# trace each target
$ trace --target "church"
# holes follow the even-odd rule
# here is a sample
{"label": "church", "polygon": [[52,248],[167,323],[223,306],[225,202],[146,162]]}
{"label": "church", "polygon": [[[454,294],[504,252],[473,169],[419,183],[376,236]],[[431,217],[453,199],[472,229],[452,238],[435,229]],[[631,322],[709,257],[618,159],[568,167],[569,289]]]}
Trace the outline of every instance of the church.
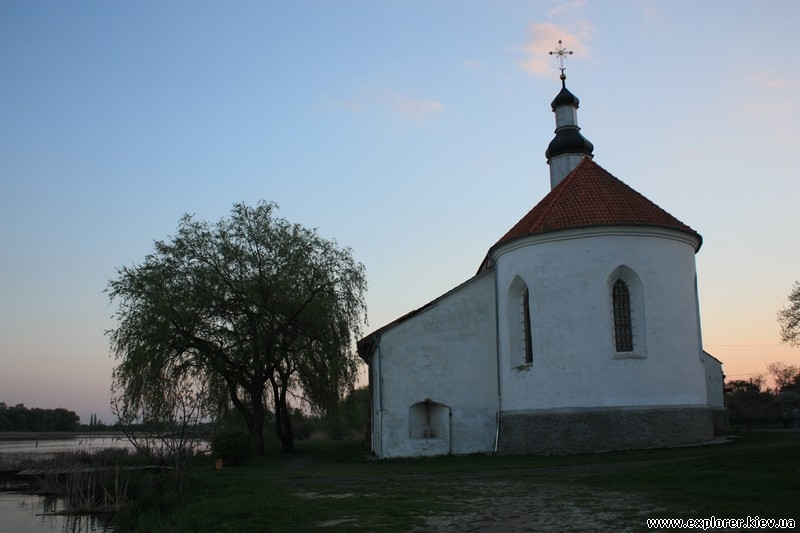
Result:
{"label": "church", "polygon": [[700,234],[621,181],[593,160],[593,146],[580,132],[577,119],[579,100],[568,90],[562,62],[560,91],[551,104],[556,124],[555,135],[545,153],[549,167],[551,191],[490,247],[473,277],[430,302],[366,336],[357,343],[358,354],[368,365],[371,402],[370,428],[372,452],[379,458],[479,453],[522,454],[572,453],[672,446],[704,442],[724,431],[723,376],[720,362],[702,350],[695,258],[703,242]]}

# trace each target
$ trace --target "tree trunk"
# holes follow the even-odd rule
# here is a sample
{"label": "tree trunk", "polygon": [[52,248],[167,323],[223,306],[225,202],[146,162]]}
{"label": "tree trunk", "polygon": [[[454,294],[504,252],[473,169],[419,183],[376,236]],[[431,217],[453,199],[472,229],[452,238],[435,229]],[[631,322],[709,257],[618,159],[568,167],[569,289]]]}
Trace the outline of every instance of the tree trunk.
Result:
{"label": "tree trunk", "polygon": [[281,397],[282,410],[284,414],[281,419],[283,425],[282,430],[281,444],[284,451],[290,452],[294,452],[294,443],[289,410],[287,404],[286,406],[285,391]]}
{"label": "tree trunk", "polygon": [[253,427],[252,432],[254,447],[254,452],[257,457],[262,457],[266,455],[264,437],[264,414],[263,403],[259,402],[259,406],[254,405],[253,408],[254,413],[253,420]]}
{"label": "tree trunk", "polygon": [[294,452],[294,446],[288,408],[286,404],[286,392],[282,386],[278,384],[274,378],[270,378],[270,382],[273,390],[273,395],[275,406],[275,421],[276,435],[281,443],[283,451],[288,452]]}
{"label": "tree trunk", "polygon": [[262,457],[266,455],[265,451],[264,432],[264,408],[263,399],[264,385],[258,385],[254,384],[250,392],[251,400],[251,407],[252,417],[248,428],[253,439],[254,452],[257,457]]}
{"label": "tree trunk", "polygon": [[241,400],[238,395],[238,384],[232,380],[226,379],[229,393],[229,397],[235,409],[241,413],[244,419],[248,433],[252,435],[254,431],[253,424],[253,413],[246,403]]}

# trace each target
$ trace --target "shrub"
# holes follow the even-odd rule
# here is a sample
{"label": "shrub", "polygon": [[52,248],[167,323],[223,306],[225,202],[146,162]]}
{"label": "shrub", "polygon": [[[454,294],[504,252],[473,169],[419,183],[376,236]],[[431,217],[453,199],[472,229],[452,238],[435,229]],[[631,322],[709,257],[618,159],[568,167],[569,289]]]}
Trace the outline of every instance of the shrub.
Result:
{"label": "shrub", "polygon": [[253,445],[252,438],[249,434],[242,432],[224,432],[214,436],[211,443],[212,453],[215,459],[221,459],[228,464],[238,464],[250,458],[253,454]]}

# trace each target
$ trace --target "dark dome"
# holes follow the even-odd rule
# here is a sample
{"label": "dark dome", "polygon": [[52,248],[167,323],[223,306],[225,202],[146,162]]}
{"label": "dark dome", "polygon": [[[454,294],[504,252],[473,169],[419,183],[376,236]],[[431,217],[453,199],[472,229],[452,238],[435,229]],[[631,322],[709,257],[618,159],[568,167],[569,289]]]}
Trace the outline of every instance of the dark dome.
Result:
{"label": "dark dome", "polygon": [[[580,134],[577,127],[569,127],[556,131],[554,139],[550,143],[545,153],[545,155],[548,160],[553,157],[567,153],[581,153],[591,156],[593,151],[593,144]],[[578,98],[575,98],[576,103]]]}
{"label": "dark dome", "polygon": [[551,103],[551,107],[554,112],[557,108],[563,106],[572,106],[578,109],[579,105],[579,99],[563,86],[561,91],[559,93]]}

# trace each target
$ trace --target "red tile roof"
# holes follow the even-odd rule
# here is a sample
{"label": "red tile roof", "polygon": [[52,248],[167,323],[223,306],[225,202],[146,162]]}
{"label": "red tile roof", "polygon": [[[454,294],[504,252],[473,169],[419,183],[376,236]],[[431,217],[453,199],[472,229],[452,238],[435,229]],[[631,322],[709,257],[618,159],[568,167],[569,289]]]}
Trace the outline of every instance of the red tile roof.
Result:
{"label": "red tile roof", "polygon": [[582,162],[496,243],[494,247],[520,237],[572,229],[600,226],[653,226],[673,229],[688,233],[698,238],[697,250],[702,242],[701,236],[693,229],[680,221],[612,175],[589,158],[585,158]]}

